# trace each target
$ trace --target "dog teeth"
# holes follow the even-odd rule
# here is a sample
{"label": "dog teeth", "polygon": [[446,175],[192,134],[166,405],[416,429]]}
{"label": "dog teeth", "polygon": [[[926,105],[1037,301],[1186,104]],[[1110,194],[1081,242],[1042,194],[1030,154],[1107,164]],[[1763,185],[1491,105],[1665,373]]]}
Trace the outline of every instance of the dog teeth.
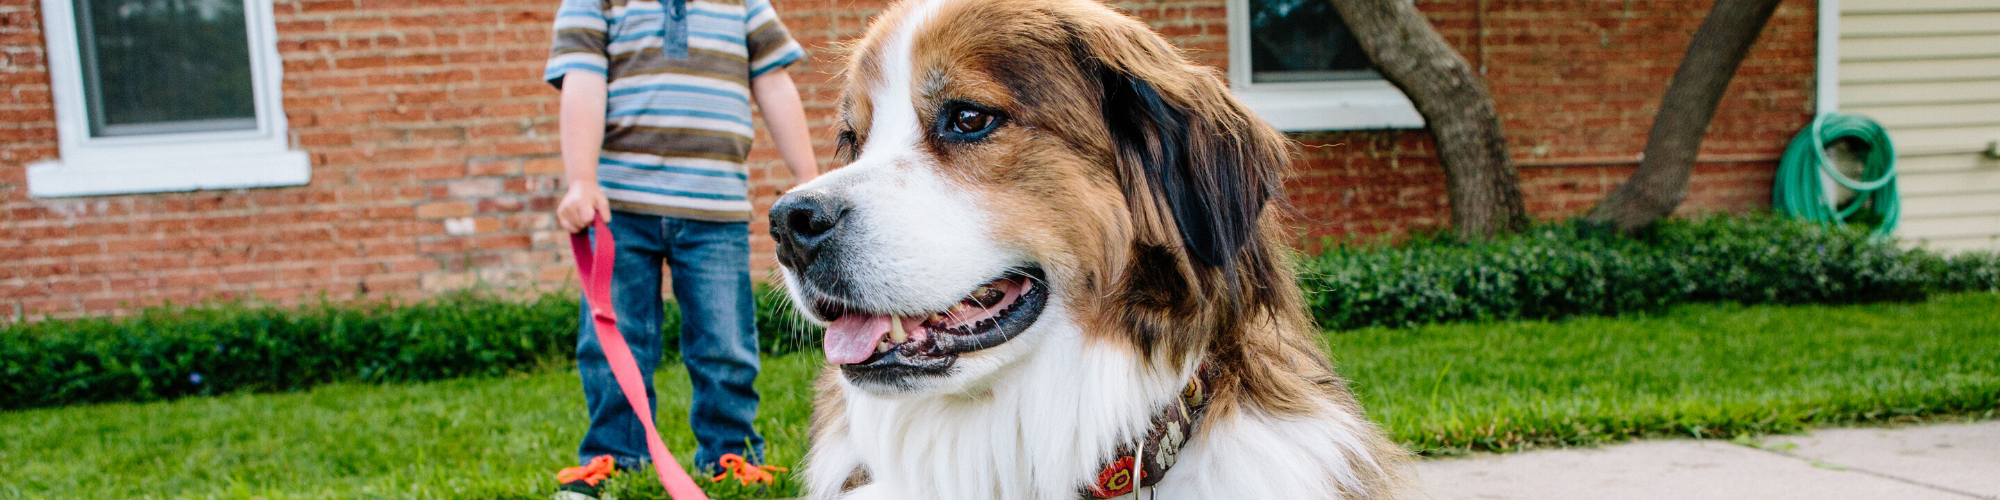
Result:
{"label": "dog teeth", "polygon": [[1005,291],[997,287],[989,285],[983,285],[975,289],[971,294],[971,299],[982,307],[991,307],[999,302],[1005,295]]}
{"label": "dog teeth", "polygon": [[891,315],[891,324],[890,339],[895,343],[899,344],[904,342],[908,339],[908,335],[903,326],[901,317],[896,315]]}
{"label": "dog teeth", "polygon": [[878,342],[875,352],[879,353],[889,351],[892,347],[887,341]]}
{"label": "dog teeth", "polygon": [[942,314],[932,314],[928,319],[928,321],[935,325],[941,325],[946,321],[946,317]]}

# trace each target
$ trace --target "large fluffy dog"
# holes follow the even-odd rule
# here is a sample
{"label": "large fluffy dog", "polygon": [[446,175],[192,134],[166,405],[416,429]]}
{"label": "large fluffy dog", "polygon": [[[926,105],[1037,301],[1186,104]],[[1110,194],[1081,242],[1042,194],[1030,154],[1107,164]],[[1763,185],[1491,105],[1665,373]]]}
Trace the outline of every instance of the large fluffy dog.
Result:
{"label": "large fluffy dog", "polygon": [[1279,227],[1280,177],[1290,151],[1286,140],[1235,101],[1215,71],[1194,65],[1145,25],[1089,0],[909,0],[881,15],[850,54],[839,140],[847,165],[787,194],[770,213],[786,283],[799,309],[828,324],[825,355],[836,366],[823,376],[805,477],[811,498],[898,499],[1071,499],[1115,493],[1133,469],[1148,469],[1149,499],[1319,499],[1392,497],[1403,452],[1371,425],[1317,346],[1286,259],[1287,233]]}

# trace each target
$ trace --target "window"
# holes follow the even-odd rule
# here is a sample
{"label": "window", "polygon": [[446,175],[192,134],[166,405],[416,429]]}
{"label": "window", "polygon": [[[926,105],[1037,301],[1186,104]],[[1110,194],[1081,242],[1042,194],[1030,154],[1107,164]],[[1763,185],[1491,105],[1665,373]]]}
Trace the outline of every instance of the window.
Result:
{"label": "window", "polygon": [[40,197],[174,191],[306,184],[310,165],[304,152],[290,150],[279,93],[280,72],[270,0],[42,0],[51,83],[56,105],[60,159],[28,166],[30,195]]}
{"label": "window", "polygon": [[1274,127],[1287,131],[1404,128],[1420,128],[1425,123],[1405,96],[1374,71],[1355,37],[1346,30],[1338,14],[1326,0],[1229,0],[1230,75],[1236,95]]}
{"label": "window", "polygon": [[230,0],[76,0],[77,26],[91,136],[99,137],[219,130],[244,130],[257,128],[243,5]]}

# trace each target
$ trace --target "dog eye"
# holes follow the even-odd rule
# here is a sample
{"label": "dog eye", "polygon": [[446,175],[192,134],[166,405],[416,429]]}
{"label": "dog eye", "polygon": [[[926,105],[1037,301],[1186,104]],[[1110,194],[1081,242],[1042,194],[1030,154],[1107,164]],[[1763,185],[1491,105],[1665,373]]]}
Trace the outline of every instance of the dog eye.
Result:
{"label": "dog eye", "polygon": [[837,139],[835,155],[835,161],[841,163],[850,163],[856,158],[860,144],[857,134],[850,128],[844,128],[837,134]]}
{"label": "dog eye", "polygon": [[953,120],[953,130],[961,134],[973,134],[984,130],[992,124],[993,118],[990,114],[976,109],[964,108],[956,111]]}
{"label": "dog eye", "polygon": [[973,142],[982,139],[999,125],[1002,119],[996,112],[965,103],[955,103],[947,106],[941,116],[941,134],[944,138],[957,142]]}

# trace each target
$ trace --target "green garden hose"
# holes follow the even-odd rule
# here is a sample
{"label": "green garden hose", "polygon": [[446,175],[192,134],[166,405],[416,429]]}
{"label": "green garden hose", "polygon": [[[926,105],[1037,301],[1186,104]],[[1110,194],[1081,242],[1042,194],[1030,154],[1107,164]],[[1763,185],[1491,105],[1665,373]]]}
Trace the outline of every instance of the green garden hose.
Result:
{"label": "green garden hose", "polygon": [[[1900,204],[1896,185],[1895,152],[1888,134],[1878,123],[1864,116],[1834,112],[1818,116],[1807,129],[1801,131],[1791,142],[1781,160],[1774,184],[1774,204],[1780,214],[1825,225],[1855,222],[1874,222],[1873,238],[1888,238],[1896,226],[1900,215]],[[1863,155],[1863,180],[1856,180],[1843,174],[1826,155],[1825,148],[1827,144],[1844,140],[1858,141]],[[1857,193],[1845,206],[1837,206],[1821,175]]]}

